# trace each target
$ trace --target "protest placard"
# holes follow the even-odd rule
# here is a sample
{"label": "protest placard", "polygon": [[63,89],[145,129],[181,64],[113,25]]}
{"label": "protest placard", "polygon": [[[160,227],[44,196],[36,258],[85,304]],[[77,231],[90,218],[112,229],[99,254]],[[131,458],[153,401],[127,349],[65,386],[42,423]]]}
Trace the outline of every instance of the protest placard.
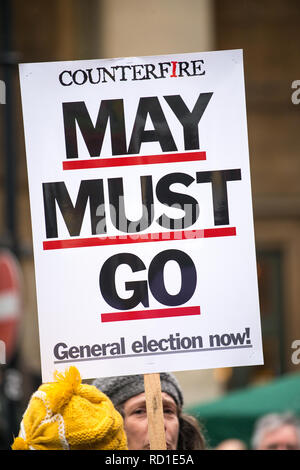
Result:
{"label": "protest placard", "polygon": [[20,64],[20,76],[32,222],[43,380],[51,380],[54,369],[62,370],[69,364],[77,365],[84,379],[105,376],[261,364],[262,354],[247,129],[242,50],[129,58],[26,64]]}

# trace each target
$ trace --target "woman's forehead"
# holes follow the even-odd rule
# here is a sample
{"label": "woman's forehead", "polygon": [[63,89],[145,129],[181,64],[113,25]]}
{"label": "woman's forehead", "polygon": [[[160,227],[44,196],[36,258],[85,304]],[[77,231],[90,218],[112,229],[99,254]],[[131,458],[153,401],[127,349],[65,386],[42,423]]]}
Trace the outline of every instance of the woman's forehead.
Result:
{"label": "woman's forehead", "polygon": [[[141,405],[145,405],[146,401],[145,393],[143,392],[127,400],[124,405],[127,408],[132,406]],[[162,392],[162,398],[163,404],[172,404],[176,406],[176,402],[174,400],[170,395],[165,392]]]}

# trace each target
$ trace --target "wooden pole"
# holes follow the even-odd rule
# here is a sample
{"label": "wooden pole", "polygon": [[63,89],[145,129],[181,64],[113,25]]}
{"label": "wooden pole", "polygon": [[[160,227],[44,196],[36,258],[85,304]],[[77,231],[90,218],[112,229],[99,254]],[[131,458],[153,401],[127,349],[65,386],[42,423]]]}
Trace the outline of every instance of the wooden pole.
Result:
{"label": "wooden pole", "polygon": [[162,401],[160,377],[160,373],[153,373],[151,374],[144,374],[144,380],[146,403],[147,414],[148,422],[148,430],[150,445],[150,450],[166,450],[166,445],[163,410]]}

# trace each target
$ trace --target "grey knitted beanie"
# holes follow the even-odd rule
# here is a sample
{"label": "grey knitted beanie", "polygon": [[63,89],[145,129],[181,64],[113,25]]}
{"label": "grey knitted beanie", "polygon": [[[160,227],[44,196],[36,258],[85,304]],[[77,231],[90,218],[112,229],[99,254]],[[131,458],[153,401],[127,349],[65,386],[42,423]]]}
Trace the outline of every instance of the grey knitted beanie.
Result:
{"label": "grey knitted beanie", "polygon": [[[130,375],[128,376],[122,376],[98,378],[94,380],[93,385],[99,389],[110,398],[114,405],[117,406],[128,400],[130,398],[144,392],[144,375]],[[160,373],[161,386],[161,390],[171,396],[179,407],[182,408],[183,404],[183,395],[178,382],[173,374],[169,373]]]}

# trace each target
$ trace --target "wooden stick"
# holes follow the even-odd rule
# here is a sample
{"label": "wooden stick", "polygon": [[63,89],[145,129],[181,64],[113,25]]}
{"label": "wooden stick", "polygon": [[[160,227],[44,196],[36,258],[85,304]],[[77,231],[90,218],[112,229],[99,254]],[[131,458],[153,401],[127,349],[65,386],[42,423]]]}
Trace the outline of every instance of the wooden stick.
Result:
{"label": "wooden stick", "polygon": [[147,414],[148,422],[148,430],[150,445],[150,450],[166,450],[166,445],[163,410],[162,401],[160,377],[160,373],[153,373],[151,374],[144,374],[144,380],[146,403]]}

